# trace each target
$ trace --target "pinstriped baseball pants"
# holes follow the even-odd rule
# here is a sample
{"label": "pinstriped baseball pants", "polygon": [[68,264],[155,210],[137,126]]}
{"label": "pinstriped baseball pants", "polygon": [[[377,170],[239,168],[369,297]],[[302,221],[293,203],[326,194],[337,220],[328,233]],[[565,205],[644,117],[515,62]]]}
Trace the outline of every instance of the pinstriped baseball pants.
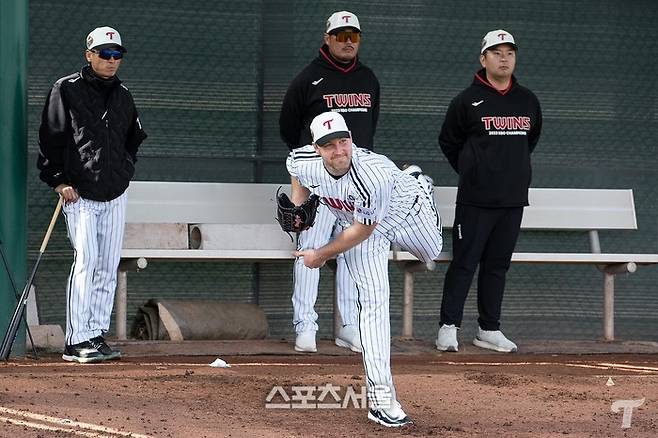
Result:
{"label": "pinstriped baseball pants", "polygon": [[[317,320],[318,316],[314,308],[318,293],[318,287],[320,276],[320,269],[311,269],[304,266],[303,257],[298,257],[295,262],[293,271],[294,277],[294,286],[292,299],[293,307],[293,323],[296,333],[307,331],[318,331]],[[337,257],[336,288],[338,310],[344,325],[351,324],[358,325],[358,314],[356,300],[356,289],[345,264],[344,256],[342,254]],[[299,234],[297,247],[301,250],[312,248],[318,248],[327,244],[334,234],[343,230],[337,223],[336,218],[326,206],[321,204],[318,208],[314,226],[308,230]]]}
{"label": "pinstriped baseball pants", "polygon": [[127,201],[126,193],[111,201],[101,202],[81,198],[74,204],[65,205],[63,209],[66,221],[68,236],[74,251],[74,260],[71,268],[67,286],[66,327],[66,344],[71,345],[86,341],[94,337],[105,334],[109,329],[117,281],[117,272],[124,232]]}
{"label": "pinstriped baseball pants", "polygon": [[345,253],[346,262],[358,290],[359,323],[368,398],[372,407],[388,407],[391,401],[397,399],[390,364],[390,317],[389,310],[390,288],[388,272],[388,259],[391,243],[397,244],[414,255],[423,262],[430,262],[439,256],[443,244],[440,218],[433,201],[430,197],[421,197],[401,224],[388,230],[383,229],[374,233],[367,239]]}

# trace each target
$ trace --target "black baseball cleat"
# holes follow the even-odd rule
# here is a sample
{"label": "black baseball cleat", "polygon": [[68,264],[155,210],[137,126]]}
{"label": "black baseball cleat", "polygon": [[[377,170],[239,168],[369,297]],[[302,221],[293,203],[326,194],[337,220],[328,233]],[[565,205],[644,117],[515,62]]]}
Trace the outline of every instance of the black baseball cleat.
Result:
{"label": "black baseball cleat", "polygon": [[95,348],[104,356],[104,360],[112,360],[121,358],[121,354],[118,350],[114,350],[106,343],[105,339],[101,336],[97,336],[89,340],[89,343]]}
{"label": "black baseball cleat", "polygon": [[63,360],[71,362],[86,363],[93,363],[105,360],[105,356],[88,341],[72,345],[66,345],[64,353],[62,356]]}
{"label": "black baseball cleat", "polygon": [[399,402],[394,401],[392,407],[386,409],[382,408],[373,408],[369,409],[368,418],[373,421],[387,427],[399,427],[413,423],[411,419],[407,416],[400,406]]}

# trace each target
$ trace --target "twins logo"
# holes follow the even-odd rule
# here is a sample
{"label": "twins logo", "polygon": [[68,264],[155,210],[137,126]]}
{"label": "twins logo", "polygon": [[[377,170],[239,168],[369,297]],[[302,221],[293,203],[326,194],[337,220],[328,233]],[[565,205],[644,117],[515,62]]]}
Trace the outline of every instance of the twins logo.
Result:
{"label": "twins logo", "polygon": [[497,116],[488,116],[480,118],[484,125],[485,128],[488,132],[492,127],[497,130],[522,130],[527,131],[531,129],[530,117],[524,116],[509,116],[505,117]]}
{"label": "twins logo", "polygon": [[354,203],[335,198],[323,197],[323,203],[334,209],[349,212],[354,212]]}
{"label": "twins logo", "polygon": [[347,107],[366,107],[368,108],[372,106],[370,93],[337,93],[335,94],[329,94],[323,95],[323,99],[324,99],[328,109],[336,107],[342,108]]}

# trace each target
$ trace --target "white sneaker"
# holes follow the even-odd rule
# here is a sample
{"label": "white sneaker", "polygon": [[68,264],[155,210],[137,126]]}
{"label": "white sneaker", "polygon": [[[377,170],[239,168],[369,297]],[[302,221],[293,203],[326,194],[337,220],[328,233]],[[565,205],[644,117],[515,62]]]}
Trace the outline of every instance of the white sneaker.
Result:
{"label": "white sneaker", "polygon": [[433,179],[429,176],[425,174],[418,175],[418,179],[426,194],[430,196],[430,198],[433,198],[434,194],[434,184]]}
{"label": "white sneaker", "polygon": [[410,164],[404,164],[403,167],[403,172],[411,175],[417,178],[419,176],[418,175],[422,174],[422,169],[417,165],[413,164],[409,165]]}
{"label": "white sneaker", "polygon": [[308,331],[297,333],[294,350],[300,352],[317,352],[316,343],[316,332],[312,330]]}
{"label": "white sneaker", "polygon": [[478,326],[478,331],[473,343],[475,346],[500,352],[504,352],[508,353],[517,351],[517,345],[508,339],[500,330],[492,331],[483,330]]}
{"label": "white sneaker", "polygon": [[339,333],[335,340],[335,344],[340,347],[347,348],[354,352],[362,353],[362,349],[359,332],[358,328],[354,325],[344,325],[339,331]]}
{"label": "white sneaker", "polygon": [[402,409],[400,403],[397,401],[393,401],[391,408],[370,408],[368,414],[368,418],[373,421],[387,427],[400,427],[408,424],[412,424],[412,420],[408,417]]}
{"label": "white sneaker", "polygon": [[429,176],[423,173],[421,168],[417,165],[405,165],[403,172],[411,175],[415,177],[419,182],[424,191],[432,198],[434,194],[434,184],[433,179]]}
{"label": "white sneaker", "polygon": [[438,332],[438,336],[435,342],[437,349],[441,351],[457,352],[458,350],[457,332],[458,328],[453,324],[448,325],[444,323],[440,328]]}

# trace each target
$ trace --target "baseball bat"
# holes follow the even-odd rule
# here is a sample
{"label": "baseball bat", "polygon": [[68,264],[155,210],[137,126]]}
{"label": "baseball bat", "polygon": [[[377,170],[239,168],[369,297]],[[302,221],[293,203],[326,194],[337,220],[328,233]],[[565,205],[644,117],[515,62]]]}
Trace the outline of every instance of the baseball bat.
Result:
{"label": "baseball bat", "polygon": [[60,212],[62,205],[62,197],[60,196],[53,215],[39,251],[37,259],[15,309],[4,337],[0,350],[0,359],[4,360],[8,360],[20,323],[22,319],[30,289],[42,257],[45,251],[52,232]]}
{"label": "baseball bat", "polygon": [[[2,238],[0,235],[0,254],[2,258],[4,266],[10,280],[15,297],[18,301],[20,295],[12,274],[9,263],[5,255],[4,250],[2,246],[3,242],[2,243]],[[27,326],[27,334],[28,334],[35,360],[38,359],[38,356],[34,342],[29,326]]]}

